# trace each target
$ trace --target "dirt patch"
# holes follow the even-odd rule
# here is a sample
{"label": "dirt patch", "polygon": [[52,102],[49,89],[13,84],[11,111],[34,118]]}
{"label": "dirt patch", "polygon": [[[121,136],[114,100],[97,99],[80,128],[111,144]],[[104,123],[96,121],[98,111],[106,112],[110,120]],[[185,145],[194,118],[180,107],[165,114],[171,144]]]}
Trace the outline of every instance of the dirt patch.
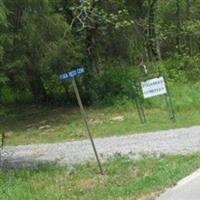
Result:
{"label": "dirt patch", "polygon": [[95,124],[93,125],[98,124],[103,124],[103,121],[99,119],[90,119],[89,122],[91,124]]}
{"label": "dirt patch", "polygon": [[77,184],[77,186],[78,186],[83,189],[91,189],[97,186],[98,185],[103,185],[107,182],[108,178],[107,176],[95,176],[97,177],[89,178],[84,180],[80,180]]}
{"label": "dirt patch", "polygon": [[45,135],[46,136],[50,135],[54,133],[54,129],[47,129],[43,131],[42,131],[40,135]]}
{"label": "dirt patch", "polygon": [[161,191],[157,192],[154,192],[150,193],[138,198],[132,199],[135,200],[153,200],[158,196],[159,196],[160,193],[161,195]]}
{"label": "dirt patch", "polygon": [[156,200],[154,199],[162,193],[162,191],[158,191],[160,192],[154,192],[146,194],[142,196],[132,197],[126,197],[128,198],[121,197],[116,200]]}
{"label": "dirt patch", "polygon": [[116,117],[112,117],[111,121],[124,121],[125,119],[125,117],[123,116],[114,116]]}

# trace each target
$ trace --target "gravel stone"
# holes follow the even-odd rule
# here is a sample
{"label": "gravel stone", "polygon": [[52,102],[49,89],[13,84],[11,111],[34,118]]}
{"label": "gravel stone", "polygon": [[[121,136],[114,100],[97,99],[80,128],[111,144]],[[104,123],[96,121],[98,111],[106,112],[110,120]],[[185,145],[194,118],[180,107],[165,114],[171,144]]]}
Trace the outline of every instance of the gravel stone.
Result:
{"label": "gravel stone", "polygon": [[[118,136],[111,137],[95,139],[95,145],[100,156],[104,161],[104,159],[117,154],[126,155],[155,155],[168,154],[172,155],[177,154],[190,154],[200,152],[200,126],[194,126],[194,127],[169,130],[163,131],[153,132],[142,134],[136,134],[125,136],[116,137]],[[22,164],[39,163],[54,162],[62,165],[67,164],[74,164],[86,162],[95,160],[94,154],[89,140],[84,140],[82,141],[77,141],[61,143],[49,144],[22,145],[14,147],[5,147],[3,155],[7,155],[0,161],[17,165]]]}

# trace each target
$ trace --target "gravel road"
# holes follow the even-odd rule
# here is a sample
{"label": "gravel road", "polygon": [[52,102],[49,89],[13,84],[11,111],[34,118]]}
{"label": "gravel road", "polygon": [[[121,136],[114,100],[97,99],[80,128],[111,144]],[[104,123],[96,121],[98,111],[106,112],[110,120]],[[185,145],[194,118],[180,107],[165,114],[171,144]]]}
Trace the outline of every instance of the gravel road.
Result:
{"label": "gravel road", "polygon": [[[200,126],[193,127],[172,130],[153,132],[142,134],[137,134],[125,136],[118,137],[100,138],[95,140],[96,147],[102,159],[115,154],[118,153],[125,155],[137,156],[143,154],[149,155],[150,154],[188,154],[198,152],[200,152]],[[44,144],[30,145],[11,147],[6,147],[3,151],[3,158],[1,161],[7,162],[11,162],[16,165],[22,164],[26,164],[42,162],[56,162],[60,164],[71,164],[80,163],[92,160],[94,160],[94,154],[89,140],[84,140],[82,141],[76,141],[63,143],[49,144]]]}

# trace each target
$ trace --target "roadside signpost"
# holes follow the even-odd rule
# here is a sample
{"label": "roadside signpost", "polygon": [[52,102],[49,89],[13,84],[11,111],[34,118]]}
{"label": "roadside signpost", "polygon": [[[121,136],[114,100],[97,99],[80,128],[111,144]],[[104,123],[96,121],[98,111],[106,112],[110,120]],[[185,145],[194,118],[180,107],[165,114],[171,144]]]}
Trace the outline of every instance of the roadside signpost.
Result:
{"label": "roadside signpost", "polygon": [[[134,96],[135,101],[137,110],[138,110],[138,114],[141,122],[144,123],[146,122],[146,119],[143,106],[140,99],[140,91],[142,91],[142,95],[144,99],[148,99],[154,97],[164,95],[165,97],[166,104],[169,112],[169,118],[173,121],[177,120],[176,119],[175,112],[174,110],[172,101],[167,83],[165,76],[164,76],[159,70],[157,75],[149,73],[148,74],[147,68],[144,69],[145,75],[145,77],[141,78],[141,76],[135,85],[133,86]],[[139,85],[137,84],[138,82],[139,84]]]}
{"label": "roadside signpost", "polygon": [[61,81],[70,80],[72,80],[72,82],[75,94],[79,105],[83,120],[85,124],[92,147],[97,161],[99,169],[101,174],[104,175],[103,169],[98,155],[94,141],[89,126],[87,119],[87,117],[84,109],[80,95],[76,82],[75,77],[82,75],[85,71],[83,67],[61,74],[59,78],[60,78]]}
{"label": "roadside signpost", "polygon": [[80,76],[81,75],[85,72],[84,68],[77,68],[77,69],[67,72],[64,73],[60,75],[60,79],[61,81],[68,80],[75,78],[76,76]]}
{"label": "roadside signpost", "polygon": [[144,111],[143,105],[142,105],[140,96],[137,94],[139,94],[139,90],[136,84],[135,83],[132,87],[132,93],[133,91],[132,95],[135,101],[136,107],[141,123],[144,123],[142,124],[146,123],[146,117]]}

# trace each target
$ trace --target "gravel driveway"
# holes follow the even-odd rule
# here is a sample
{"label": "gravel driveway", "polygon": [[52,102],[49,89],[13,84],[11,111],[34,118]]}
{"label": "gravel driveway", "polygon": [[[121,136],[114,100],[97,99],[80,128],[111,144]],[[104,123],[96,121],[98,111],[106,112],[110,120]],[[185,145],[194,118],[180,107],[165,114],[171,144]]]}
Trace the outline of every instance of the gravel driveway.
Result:
{"label": "gravel driveway", "polygon": [[[141,134],[137,134],[126,136],[95,139],[96,147],[101,157],[105,158],[113,155],[119,153],[124,155],[157,154],[187,154],[191,153],[200,152],[200,126],[196,126],[194,127],[186,128]],[[3,152],[3,161],[7,162],[11,162],[16,165],[22,164],[26,164],[42,162],[56,162],[60,164],[71,164],[84,162],[89,161],[94,159],[94,154],[89,140],[85,140],[83,141],[78,141],[62,143],[50,144],[45,144],[31,145],[11,147],[6,147]]]}

